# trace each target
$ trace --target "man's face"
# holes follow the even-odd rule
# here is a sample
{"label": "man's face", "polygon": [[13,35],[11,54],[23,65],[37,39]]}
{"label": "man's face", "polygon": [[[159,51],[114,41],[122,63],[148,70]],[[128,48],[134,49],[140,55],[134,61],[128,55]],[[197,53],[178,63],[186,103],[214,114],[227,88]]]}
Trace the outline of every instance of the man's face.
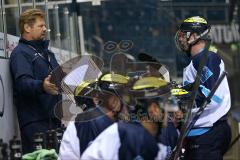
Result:
{"label": "man's face", "polygon": [[156,122],[161,122],[163,118],[163,114],[161,109],[160,109],[159,105],[154,102],[153,102],[149,104],[148,107],[148,112],[150,119],[155,121]]}
{"label": "man's face", "polygon": [[40,18],[37,18],[34,24],[27,29],[27,31],[29,34],[32,40],[43,40],[45,38],[46,32],[47,31],[45,21],[44,19],[39,17]]}
{"label": "man's face", "polygon": [[182,120],[184,117],[184,115],[182,111],[181,110],[177,110],[179,111],[174,112],[174,119],[177,121]]}
{"label": "man's face", "polygon": [[189,45],[187,40],[187,36],[185,32],[179,31],[178,32],[176,38],[178,39],[176,39],[178,42],[179,47],[178,45],[178,47],[182,49],[180,50],[187,51],[189,47]]}

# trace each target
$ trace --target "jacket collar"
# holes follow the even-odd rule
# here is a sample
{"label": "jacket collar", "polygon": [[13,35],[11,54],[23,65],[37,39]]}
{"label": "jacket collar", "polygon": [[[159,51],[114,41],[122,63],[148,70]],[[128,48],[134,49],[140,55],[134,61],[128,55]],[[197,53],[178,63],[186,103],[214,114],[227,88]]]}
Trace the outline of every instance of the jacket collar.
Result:
{"label": "jacket collar", "polygon": [[30,45],[36,49],[39,50],[37,49],[43,50],[47,50],[49,45],[49,40],[31,40],[29,41],[23,38],[20,38],[19,43],[23,43],[29,45]]}

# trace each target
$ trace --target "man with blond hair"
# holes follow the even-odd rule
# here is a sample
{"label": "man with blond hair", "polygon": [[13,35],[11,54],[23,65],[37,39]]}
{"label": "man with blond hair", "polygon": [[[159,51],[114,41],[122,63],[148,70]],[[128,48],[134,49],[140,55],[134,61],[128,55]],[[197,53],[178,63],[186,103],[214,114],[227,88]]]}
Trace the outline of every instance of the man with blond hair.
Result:
{"label": "man with blond hair", "polygon": [[19,20],[19,24],[21,35],[19,43],[12,53],[10,59],[10,68],[13,79],[13,83],[15,104],[17,108],[17,112],[21,134],[23,149],[23,153],[28,153],[33,151],[33,137],[36,132],[44,132],[50,129],[56,128],[60,125],[60,121],[55,118],[53,113],[53,109],[56,103],[61,100],[61,96],[58,93],[58,88],[50,82],[51,75],[51,71],[59,65],[53,53],[48,50],[49,41],[45,39],[46,32],[47,30],[44,17],[45,17],[44,13],[39,9],[28,9],[22,13]]}

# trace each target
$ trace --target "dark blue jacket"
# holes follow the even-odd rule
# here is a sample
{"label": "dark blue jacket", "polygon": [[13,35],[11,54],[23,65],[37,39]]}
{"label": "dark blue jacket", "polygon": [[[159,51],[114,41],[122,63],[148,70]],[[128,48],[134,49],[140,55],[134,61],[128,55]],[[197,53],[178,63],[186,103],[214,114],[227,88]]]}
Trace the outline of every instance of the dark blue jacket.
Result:
{"label": "dark blue jacket", "polygon": [[17,111],[20,127],[35,121],[46,120],[53,117],[53,108],[56,103],[61,100],[61,96],[54,96],[46,93],[43,89],[43,80],[50,74],[51,70],[59,66],[55,57],[53,53],[48,50],[49,41],[28,41],[21,38],[17,47],[13,51],[10,57],[10,68],[13,80],[14,96],[15,104],[17,108]]}
{"label": "dark blue jacket", "polygon": [[118,154],[120,160],[143,160],[141,159],[148,160],[152,160],[156,158],[154,157],[157,157],[159,149],[158,144],[156,140],[140,123],[130,122],[129,123],[123,122],[118,122],[118,128],[121,144]]}
{"label": "dark blue jacket", "polygon": [[160,137],[158,138],[160,138],[160,142],[165,145],[168,146],[170,146],[172,151],[175,147],[177,143],[178,137],[178,132],[176,127],[175,127],[173,122],[169,121],[167,125],[167,127],[162,128]]}

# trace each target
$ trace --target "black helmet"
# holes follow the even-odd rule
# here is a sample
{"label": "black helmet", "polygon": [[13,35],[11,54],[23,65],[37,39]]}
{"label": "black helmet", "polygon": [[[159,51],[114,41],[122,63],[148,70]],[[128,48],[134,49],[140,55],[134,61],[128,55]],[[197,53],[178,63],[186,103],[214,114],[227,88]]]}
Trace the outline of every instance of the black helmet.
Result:
{"label": "black helmet", "polygon": [[[210,31],[210,26],[204,18],[198,16],[194,16],[186,19],[180,24],[179,29],[176,34],[175,37],[175,42],[177,47],[180,51],[187,52],[188,56],[190,56],[190,52],[191,46],[198,42],[200,39],[204,40],[208,40],[210,39],[208,35]],[[198,34],[197,35],[197,36],[194,40],[190,40],[190,36],[194,33]],[[183,40],[183,39],[185,39],[184,43]]]}
{"label": "black helmet", "polygon": [[179,30],[184,31],[182,32],[186,32],[197,33],[199,35],[203,33],[209,29],[210,29],[210,25],[208,25],[207,21],[205,19],[198,16],[194,16],[196,17],[191,17],[184,20],[182,24],[179,26]]}
{"label": "black helmet", "polygon": [[121,86],[122,86],[128,83],[128,78],[129,77],[125,76],[119,74],[111,73],[105,73],[101,75],[98,80],[98,85],[100,89],[104,91],[108,91],[113,93],[117,95],[119,94],[116,91],[120,85]]}
{"label": "black helmet", "polygon": [[81,106],[82,109],[85,110],[95,107],[97,102],[94,103],[93,99],[94,97],[103,101],[108,97],[106,96],[114,95],[118,96],[118,94],[116,91],[117,87],[121,86],[128,83],[128,77],[123,76],[118,74],[108,73],[104,73],[106,74],[102,74],[97,80],[93,81],[84,81],[77,86],[74,91],[74,97],[75,101],[78,106]]}
{"label": "black helmet", "polygon": [[75,88],[74,93],[74,98],[77,106],[81,107],[83,111],[87,110],[91,108],[93,108],[97,105],[94,102],[92,97],[93,97],[94,88],[98,87],[97,86],[97,81],[84,81],[81,83]]}

